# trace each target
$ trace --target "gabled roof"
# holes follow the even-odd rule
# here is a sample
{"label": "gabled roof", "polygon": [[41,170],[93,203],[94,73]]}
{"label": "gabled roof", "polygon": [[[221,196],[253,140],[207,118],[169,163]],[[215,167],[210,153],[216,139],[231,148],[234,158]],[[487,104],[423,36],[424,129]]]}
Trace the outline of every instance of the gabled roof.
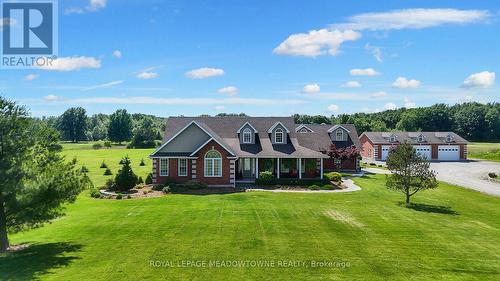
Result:
{"label": "gabled roof", "polygon": [[240,133],[243,128],[247,125],[251,127],[254,131],[254,133],[258,133],[258,131],[248,122],[247,122],[241,126],[237,131],[238,135]]}
{"label": "gabled roof", "polygon": [[[448,143],[465,144],[469,142],[465,139],[453,132],[364,132],[361,136],[365,135],[372,143],[377,144],[384,144],[390,142],[389,138],[394,134],[397,138],[398,142],[402,143],[406,142],[412,144],[421,144],[421,142],[418,142],[418,137],[422,135],[425,139],[425,142],[431,144],[450,144]],[[452,142],[447,142],[446,139],[449,135],[452,136]]]}
{"label": "gabled roof", "polygon": [[280,125],[285,129],[287,133],[290,133],[289,129],[279,121],[277,122],[270,128],[269,127],[268,133],[272,133],[273,130],[279,125]]}
{"label": "gabled roof", "polygon": [[335,125],[329,129],[328,132],[330,133],[334,131],[339,128],[341,128],[348,132],[349,134],[349,130],[344,127],[345,126],[339,125]]}
{"label": "gabled roof", "polygon": [[332,125],[324,124],[308,124],[307,126],[315,132],[304,134],[297,133],[297,138],[301,146],[305,146],[306,147],[314,150],[323,151],[328,150],[331,144],[335,144],[339,148],[347,147],[353,145],[357,147],[357,148],[361,148],[361,146],[357,132],[355,126],[351,124],[339,124],[347,131],[348,137],[349,135],[348,141],[336,142],[338,141],[332,141],[328,131],[332,128]]}
{"label": "gabled roof", "polygon": [[306,124],[302,124],[298,126],[295,130],[297,132],[301,131],[300,130],[305,128],[308,132],[315,132],[310,128],[305,125]]}

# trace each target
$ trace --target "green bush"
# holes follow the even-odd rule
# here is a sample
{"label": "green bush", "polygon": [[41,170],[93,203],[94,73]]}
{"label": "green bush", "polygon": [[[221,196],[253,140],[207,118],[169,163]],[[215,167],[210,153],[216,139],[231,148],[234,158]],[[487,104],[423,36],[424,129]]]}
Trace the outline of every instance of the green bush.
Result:
{"label": "green bush", "polygon": [[170,193],[170,187],[168,186],[164,186],[162,189],[162,193],[166,194],[169,193]]}
{"label": "green bush", "polygon": [[320,190],[320,186],[315,184],[311,185],[308,187],[310,190]]}
{"label": "green bush", "polygon": [[144,184],[144,181],[142,177],[140,175],[137,180],[137,184]]}
{"label": "green bush", "polygon": [[333,190],[334,188],[334,186],[330,184],[325,184],[327,185],[323,185],[321,188],[321,189],[326,190]]}
{"label": "green bush", "polygon": [[108,190],[114,190],[114,180],[112,179],[107,179],[107,180],[105,184],[105,188]]}
{"label": "green bush", "polygon": [[92,146],[93,149],[97,150],[102,148],[103,146],[99,143],[94,143]]}
{"label": "green bush", "polygon": [[135,186],[137,182],[138,178],[137,177],[133,171],[130,165],[130,160],[126,155],[126,157],[122,159],[123,164],[121,169],[118,172],[115,177],[115,185],[117,190],[121,191],[125,191],[129,190]]}
{"label": "green bush", "polygon": [[107,167],[104,173],[105,176],[112,175],[113,174],[112,171],[108,168]]}
{"label": "green bush", "polygon": [[255,180],[255,183],[258,185],[273,185],[277,184],[277,178],[271,173],[273,172],[265,171],[259,173],[259,178]]}
{"label": "green bush", "polygon": [[104,161],[103,161],[100,166],[100,168],[108,168],[108,167],[105,163]]}
{"label": "green bush", "polygon": [[493,178],[497,178],[497,174],[494,172],[489,172],[488,175],[489,177],[493,179]]}
{"label": "green bush", "polygon": [[121,198],[122,200],[123,196],[121,193],[118,193],[117,197],[116,195],[116,199],[120,200]]}
{"label": "green bush", "polygon": [[368,164],[371,166],[377,166],[375,165],[377,164],[373,163]]}
{"label": "green bush", "polygon": [[81,173],[85,174],[89,172],[88,168],[86,166],[82,166],[80,170]]}
{"label": "green bush", "polygon": [[105,141],[104,144],[105,147],[110,148],[112,147],[112,145],[111,141]]}
{"label": "green bush", "polygon": [[200,183],[193,181],[189,181],[189,182],[179,185],[184,187],[188,190],[197,190],[207,188],[207,185],[205,184]]}
{"label": "green bush", "polygon": [[153,183],[152,176],[151,172],[150,174],[149,172],[146,178],[145,183],[146,184],[148,185]]}
{"label": "green bush", "polygon": [[137,189],[143,189],[144,188],[144,184],[142,183],[140,184],[138,184],[134,187]]}
{"label": "green bush", "polygon": [[324,174],[324,178],[330,181],[336,182],[340,182],[342,179],[342,175],[340,173],[336,172],[329,172]]}
{"label": "green bush", "polygon": [[162,191],[162,190],[165,185],[161,184],[155,184],[157,185],[153,185],[152,190],[157,191]]}
{"label": "green bush", "polygon": [[141,158],[140,166],[145,166],[146,165],[143,158],[142,160]]}
{"label": "green bush", "polygon": [[127,197],[127,199],[131,199],[131,195],[127,195],[126,199]]}
{"label": "green bush", "polygon": [[94,198],[100,198],[101,194],[99,190],[100,189],[95,188],[91,188],[89,191],[91,197]]}

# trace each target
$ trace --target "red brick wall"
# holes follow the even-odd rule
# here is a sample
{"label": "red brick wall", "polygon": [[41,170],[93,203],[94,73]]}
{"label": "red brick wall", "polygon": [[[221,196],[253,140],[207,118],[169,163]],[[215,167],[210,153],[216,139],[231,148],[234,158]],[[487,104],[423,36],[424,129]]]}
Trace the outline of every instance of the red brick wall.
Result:
{"label": "red brick wall", "polygon": [[183,183],[188,181],[191,180],[191,161],[193,160],[188,159],[187,162],[188,160],[187,168],[188,172],[187,176],[179,176],[178,173],[178,159],[176,158],[171,158],[167,161],[169,161],[169,176],[160,176],[160,159],[154,159],[152,160],[157,162],[156,167],[157,167],[156,172],[156,176],[157,182],[155,183],[162,183],[166,181],[167,179],[173,181],[177,183]]}
{"label": "red brick wall", "polygon": [[[207,184],[208,185],[230,185],[230,159],[228,159],[228,155],[227,151],[223,148],[215,141],[211,141],[197,153],[196,166],[197,174],[197,178],[198,182]],[[216,150],[221,153],[222,157],[222,177],[204,177],[204,157],[206,153],[212,149],[212,146]]]}
{"label": "red brick wall", "polygon": [[361,152],[361,156],[364,156],[362,157],[373,159],[374,155],[374,146],[372,142],[370,141],[366,135],[363,135],[360,139],[361,145],[362,143]]}
{"label": "red brick wall", "polygon": [[[356,170],[356,159],[348,159],[346,160],[342,160],[340,170]],[[335,171],[338,169],[335,167],[334,160],[332,159],[323,159],[323,166],[324,172],[331,171]]]}

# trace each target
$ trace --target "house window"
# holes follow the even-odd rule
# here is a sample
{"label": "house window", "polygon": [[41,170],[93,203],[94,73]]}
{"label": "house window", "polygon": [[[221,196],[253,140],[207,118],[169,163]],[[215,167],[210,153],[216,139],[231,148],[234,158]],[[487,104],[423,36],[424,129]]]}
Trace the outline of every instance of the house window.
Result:
{"label": "house window", "polygon": [[390,139],[391,144],[392,143],[396,142],[396,136],[394,135],[392,135]]}
{"label": "house window", "polygon": [[421,134],[418,138],[418,142],[424,142],[424,138]]}
{"label": "house window", "polygon": [[168,176],[169,168],[169,163],[167,158],[161,158],[160,161],[160,176]]}
{"label": "house window", "polygon": [[249,128],[245,128],[247,129],[244,129],[243,134],[243,143],[251,143],[252,138],[251,134],[252,134],[250,129]]}
{"label": "house window", "polygon": [[453,138],[451,135],[448,135],[446,139],[447,142],[452,142]]}
{"label": "house window", "polygon": [[178,160],[178,176],[187,176],[188,172],[187,163],[188,163],[187,159],[183,159],[181,158],[179,159]]}
{"label": "house window", "polygon": [[205,156],[204,163],[204,171],[205,177],[221,177],[222,175],[222,159],[221,155],[218,151],[214,150],[210,150],[212,151],[207,152]]}
{"label": "house window", "polygon": [[284,133],[282,129],[280,128],[278,128],[275,132],[275,143],[284,143]]}
{"label": "house window", "polygon": [[343,131],[341,130],[337,130],[336,133],[336,141],[343,141],[344,137],[343,135]]}

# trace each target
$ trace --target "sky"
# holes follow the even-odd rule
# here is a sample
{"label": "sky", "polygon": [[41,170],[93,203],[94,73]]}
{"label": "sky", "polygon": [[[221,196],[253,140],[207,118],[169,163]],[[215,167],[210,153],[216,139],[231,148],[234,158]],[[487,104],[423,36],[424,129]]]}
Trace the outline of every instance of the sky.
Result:
{"label": "sky", "polygon": [[83,106],[89,115],[97,113],[111,113],[122,107],[133,113],[142,113],[160,116],[193,115],[243,112],[253,116],[289,116],[296,113],[331,115],[359,112],[373,112],[403,107],[410,108],[441,103],[454,104],[468,101],[493,102],[500,100],[499,87],[494,78],[500,70],[500,3],[496,1],[250,1],[73,0],[60,0],[58,7],[58,58],[52,66],[39,69],[8,70],[0,68],[0,94],[27,106],[33,116],[54,116],[73,106]]}

